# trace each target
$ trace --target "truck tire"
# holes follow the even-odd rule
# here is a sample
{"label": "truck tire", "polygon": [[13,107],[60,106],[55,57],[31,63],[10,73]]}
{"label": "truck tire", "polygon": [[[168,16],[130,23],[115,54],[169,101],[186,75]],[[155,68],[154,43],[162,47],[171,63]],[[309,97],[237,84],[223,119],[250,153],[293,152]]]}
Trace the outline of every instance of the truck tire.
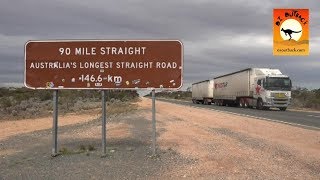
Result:
{"label": "truck tire", "polygon": [[287,107],[280,107],[280,109],[279,107],[280,111],[286,111]]}
{"label": "truck tire", "polygon": [[244,99],[242,98],[240,98],[239,102],[239,106],[240,108],[244,108],[245,107],[244,103]]}
{"label": "truck tire", "polygon": [[257,106],[256,106],[258,110],[262,110],[263,108],[263,103],[262,99],[258,99],[257,104]]}
{"label": "truck tire", "polygon": [[245,98],[244,100],[244,108],[249,108],[249,104],[247,100]]}
{"label": "truck tire", "polygon": [[208,105],[208,100],[206,99],[204,99],[203,102],[204,105]]}

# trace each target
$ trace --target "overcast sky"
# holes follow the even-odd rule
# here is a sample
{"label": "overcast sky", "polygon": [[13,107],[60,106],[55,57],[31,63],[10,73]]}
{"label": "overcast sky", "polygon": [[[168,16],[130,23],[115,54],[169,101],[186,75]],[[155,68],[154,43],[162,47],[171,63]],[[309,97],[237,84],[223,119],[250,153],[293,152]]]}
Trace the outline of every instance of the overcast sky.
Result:
{"label": "overcast sky", "polygon": [[[309,88],[320,88],[320,3],[316,0],[290,0],[268,1],[246,0],[202,0],[182,1],[164,0],[160,1],[142,0],[113,1],[101,0],[80,1],[76,0],[1,0],[0,5],[0,84],[10,85],[14,83],[23,84],[24,58],[24,43],[29,40],[56,39],[180,39],[184,45],[184,88],[197,81],[211,78],[220,75],[249,67],[265,67],[278,68],[285,74],[290,76],[295,86],[301,86]],[[272,53],[272,22],[273,8],[310,8],[310,55],[298,57],[275,57]]]}

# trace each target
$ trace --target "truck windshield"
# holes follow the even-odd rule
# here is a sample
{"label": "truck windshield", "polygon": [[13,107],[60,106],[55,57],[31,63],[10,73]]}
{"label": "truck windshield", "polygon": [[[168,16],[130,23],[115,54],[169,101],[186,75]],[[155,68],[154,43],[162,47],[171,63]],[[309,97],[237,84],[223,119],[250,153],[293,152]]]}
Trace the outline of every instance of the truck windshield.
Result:
{"label": "truck windshield", "polygon": [[269,77],[266,80],[266,87],[264,88],[271,90],[283,90],[290,91],[291,89],[291,80],[288,78]]}

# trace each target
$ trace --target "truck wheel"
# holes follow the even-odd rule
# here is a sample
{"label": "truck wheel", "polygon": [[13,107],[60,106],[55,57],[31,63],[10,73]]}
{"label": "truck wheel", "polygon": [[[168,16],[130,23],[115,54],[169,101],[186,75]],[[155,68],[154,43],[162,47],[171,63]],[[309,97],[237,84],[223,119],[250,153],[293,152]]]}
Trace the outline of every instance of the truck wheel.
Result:
{"label": "truck wheel", "polygon": [[244,108],[244,100],[241,98],[239,102],[239,104],[240,108]]}
{"label": "truck wheel", "polygon": [[258,99],[257,104],[257,108],[258,110],[262,110],[263,108],[263,103],[261,99]]}
{"label": "truck wheel", "polygon": [[206,105],[210,105],[211,103],[211,101],[210,103],[208,99],[206,99],[204,100],[205,104]]}
{"label": "truck wheel", "polygon": [[207,105],[208,104],[207,99],[204,99],[203,102],[204,105]]}
{"label": "truck wheel", "polygon": [[280,111],[286,111],[287,107],[280,107],[280,109],[279,107]]}
{"label": "truck wheel", "polygon": [[249,106],[248,101],[247,103],[246,99],[244,99],[244,108],[248,108]]}

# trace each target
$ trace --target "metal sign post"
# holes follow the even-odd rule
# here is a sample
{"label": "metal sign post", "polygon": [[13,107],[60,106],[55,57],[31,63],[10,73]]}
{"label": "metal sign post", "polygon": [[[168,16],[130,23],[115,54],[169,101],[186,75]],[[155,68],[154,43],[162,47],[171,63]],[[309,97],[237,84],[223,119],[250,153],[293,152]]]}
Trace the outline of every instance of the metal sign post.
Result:
{"label": "metal sign post", "polygon": [[153,151],[153,155],[156,155],[156,125],[155,112],[156,114],[155,105],[155,89],[153,89],[152,92],[152,132],[153,130],[152,136],[152,140],[153,144],[152,145]]}
{"label": "metal sign post", "polygon": [[106,95],[105,90],[102,90],[102,156],[105,156],[106,154]]}
{"label": "metal sign post", "polygon": [[53,138],[52,155],[54,157],[58,155],[57,148],[58,150],[57,142],[58,120],[58,90],[54,90],[53,93],[53,125],[52,132]]}

